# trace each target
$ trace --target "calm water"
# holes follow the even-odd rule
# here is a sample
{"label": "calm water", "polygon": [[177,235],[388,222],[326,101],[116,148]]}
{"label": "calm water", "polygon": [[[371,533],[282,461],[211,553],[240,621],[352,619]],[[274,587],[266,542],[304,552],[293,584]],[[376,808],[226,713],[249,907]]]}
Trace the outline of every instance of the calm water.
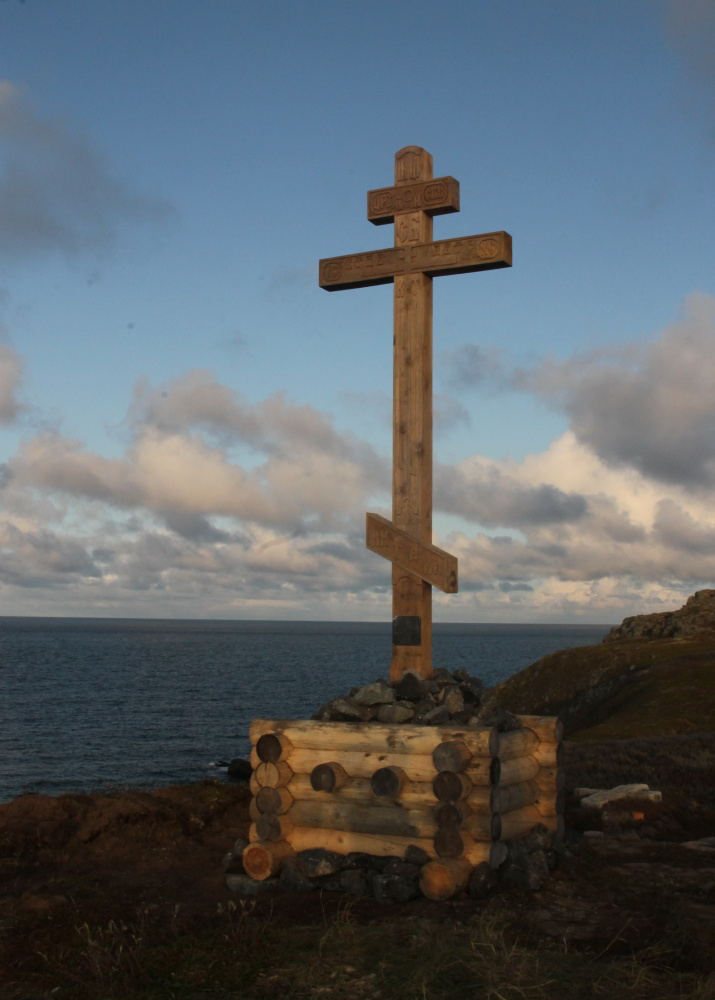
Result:
{"label": "calm water", "polygon": [[[216,762],[249,754],[248,727],[253,717],[309,717],[325,700],[389,673],[391,631],[388,623],[327,623],[18,618],[0,617],[0,802],[29,790],[49,794],[126,785],[154,787],[225,774]],[[507,625],[436,625],[433,643],[433,666],[464,667],[490,687],[553,650],[598,643],[611,626]]]}

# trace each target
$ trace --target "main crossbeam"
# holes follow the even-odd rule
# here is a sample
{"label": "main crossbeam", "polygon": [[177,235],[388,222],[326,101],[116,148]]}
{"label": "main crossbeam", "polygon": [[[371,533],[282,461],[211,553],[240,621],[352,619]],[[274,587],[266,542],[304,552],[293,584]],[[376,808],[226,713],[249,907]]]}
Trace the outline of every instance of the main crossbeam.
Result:
{"label": "main crossbeam", "polygon": [[421,273],[433,277],[509,267],[512,263],[511,237],[504,231],[435,241],[331,258],[321,259],[319,266],[319,283],[321,288],[333,291],[391,283],[397,275]]}

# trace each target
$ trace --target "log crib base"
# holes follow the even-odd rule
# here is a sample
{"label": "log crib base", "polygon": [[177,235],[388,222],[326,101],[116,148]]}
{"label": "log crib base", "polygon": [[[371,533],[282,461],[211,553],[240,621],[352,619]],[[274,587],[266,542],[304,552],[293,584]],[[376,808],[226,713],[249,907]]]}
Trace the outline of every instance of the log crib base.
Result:
{"label": "log crib base", "polygon": [[[375,871],[385,885],[408,898],[410,880],[429,899],[445,899],[469,887],[474,896],[496,879],[487,875],[529,851],[508,851],[515,840],[528,848],[547,874],[549,848],[559,849],[563,835],[562,723],[555,717],[519,716],[522,728],[503,733],[494,728],[256,719],[250,727],[252,769],[249,844],[242,853],[243,878],[261,882],[281,877],[289,888],[312,887],[311,877],[320,879],[322,887],[358,891],[366,872]],[[226,875],[228,886],[241,890],[240,876]],[[534,883],[533,863],[521,882]]]}

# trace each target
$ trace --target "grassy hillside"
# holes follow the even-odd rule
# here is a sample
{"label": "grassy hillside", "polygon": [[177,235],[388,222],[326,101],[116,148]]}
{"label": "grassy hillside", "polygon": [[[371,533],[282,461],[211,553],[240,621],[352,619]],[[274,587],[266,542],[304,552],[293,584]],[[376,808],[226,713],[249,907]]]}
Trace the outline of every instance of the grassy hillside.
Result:
{"label": "grassy hillside", "polygon": [[715,730],[715,634],[701,633],[686,639],[628,640],[572,649],[551,654],[499,685],[493,692],[502,706],[515,713],[561,715],[565,723],[566,734],[573,739],[627,738]]}

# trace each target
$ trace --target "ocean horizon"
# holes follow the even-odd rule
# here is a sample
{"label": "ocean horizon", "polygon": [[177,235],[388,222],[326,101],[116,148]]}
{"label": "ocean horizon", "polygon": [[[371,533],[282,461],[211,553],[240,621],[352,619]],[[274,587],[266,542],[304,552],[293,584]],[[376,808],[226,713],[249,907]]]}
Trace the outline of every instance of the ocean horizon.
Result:
{"label": "ocean horizon", "polygon": [[[308,718],[323,702],[356,686],[389,675],[392,623],[319,621],[0,616],[0,803],[27,792],[50,794],[127,787],[150,788],[214,777],[225,778],[225,761],[249,754],[248,726],[253,718]],[[434,623],[433,664],[453,670],[462,667],[491,687],[554,650],[600,643],[611,624]]]}

